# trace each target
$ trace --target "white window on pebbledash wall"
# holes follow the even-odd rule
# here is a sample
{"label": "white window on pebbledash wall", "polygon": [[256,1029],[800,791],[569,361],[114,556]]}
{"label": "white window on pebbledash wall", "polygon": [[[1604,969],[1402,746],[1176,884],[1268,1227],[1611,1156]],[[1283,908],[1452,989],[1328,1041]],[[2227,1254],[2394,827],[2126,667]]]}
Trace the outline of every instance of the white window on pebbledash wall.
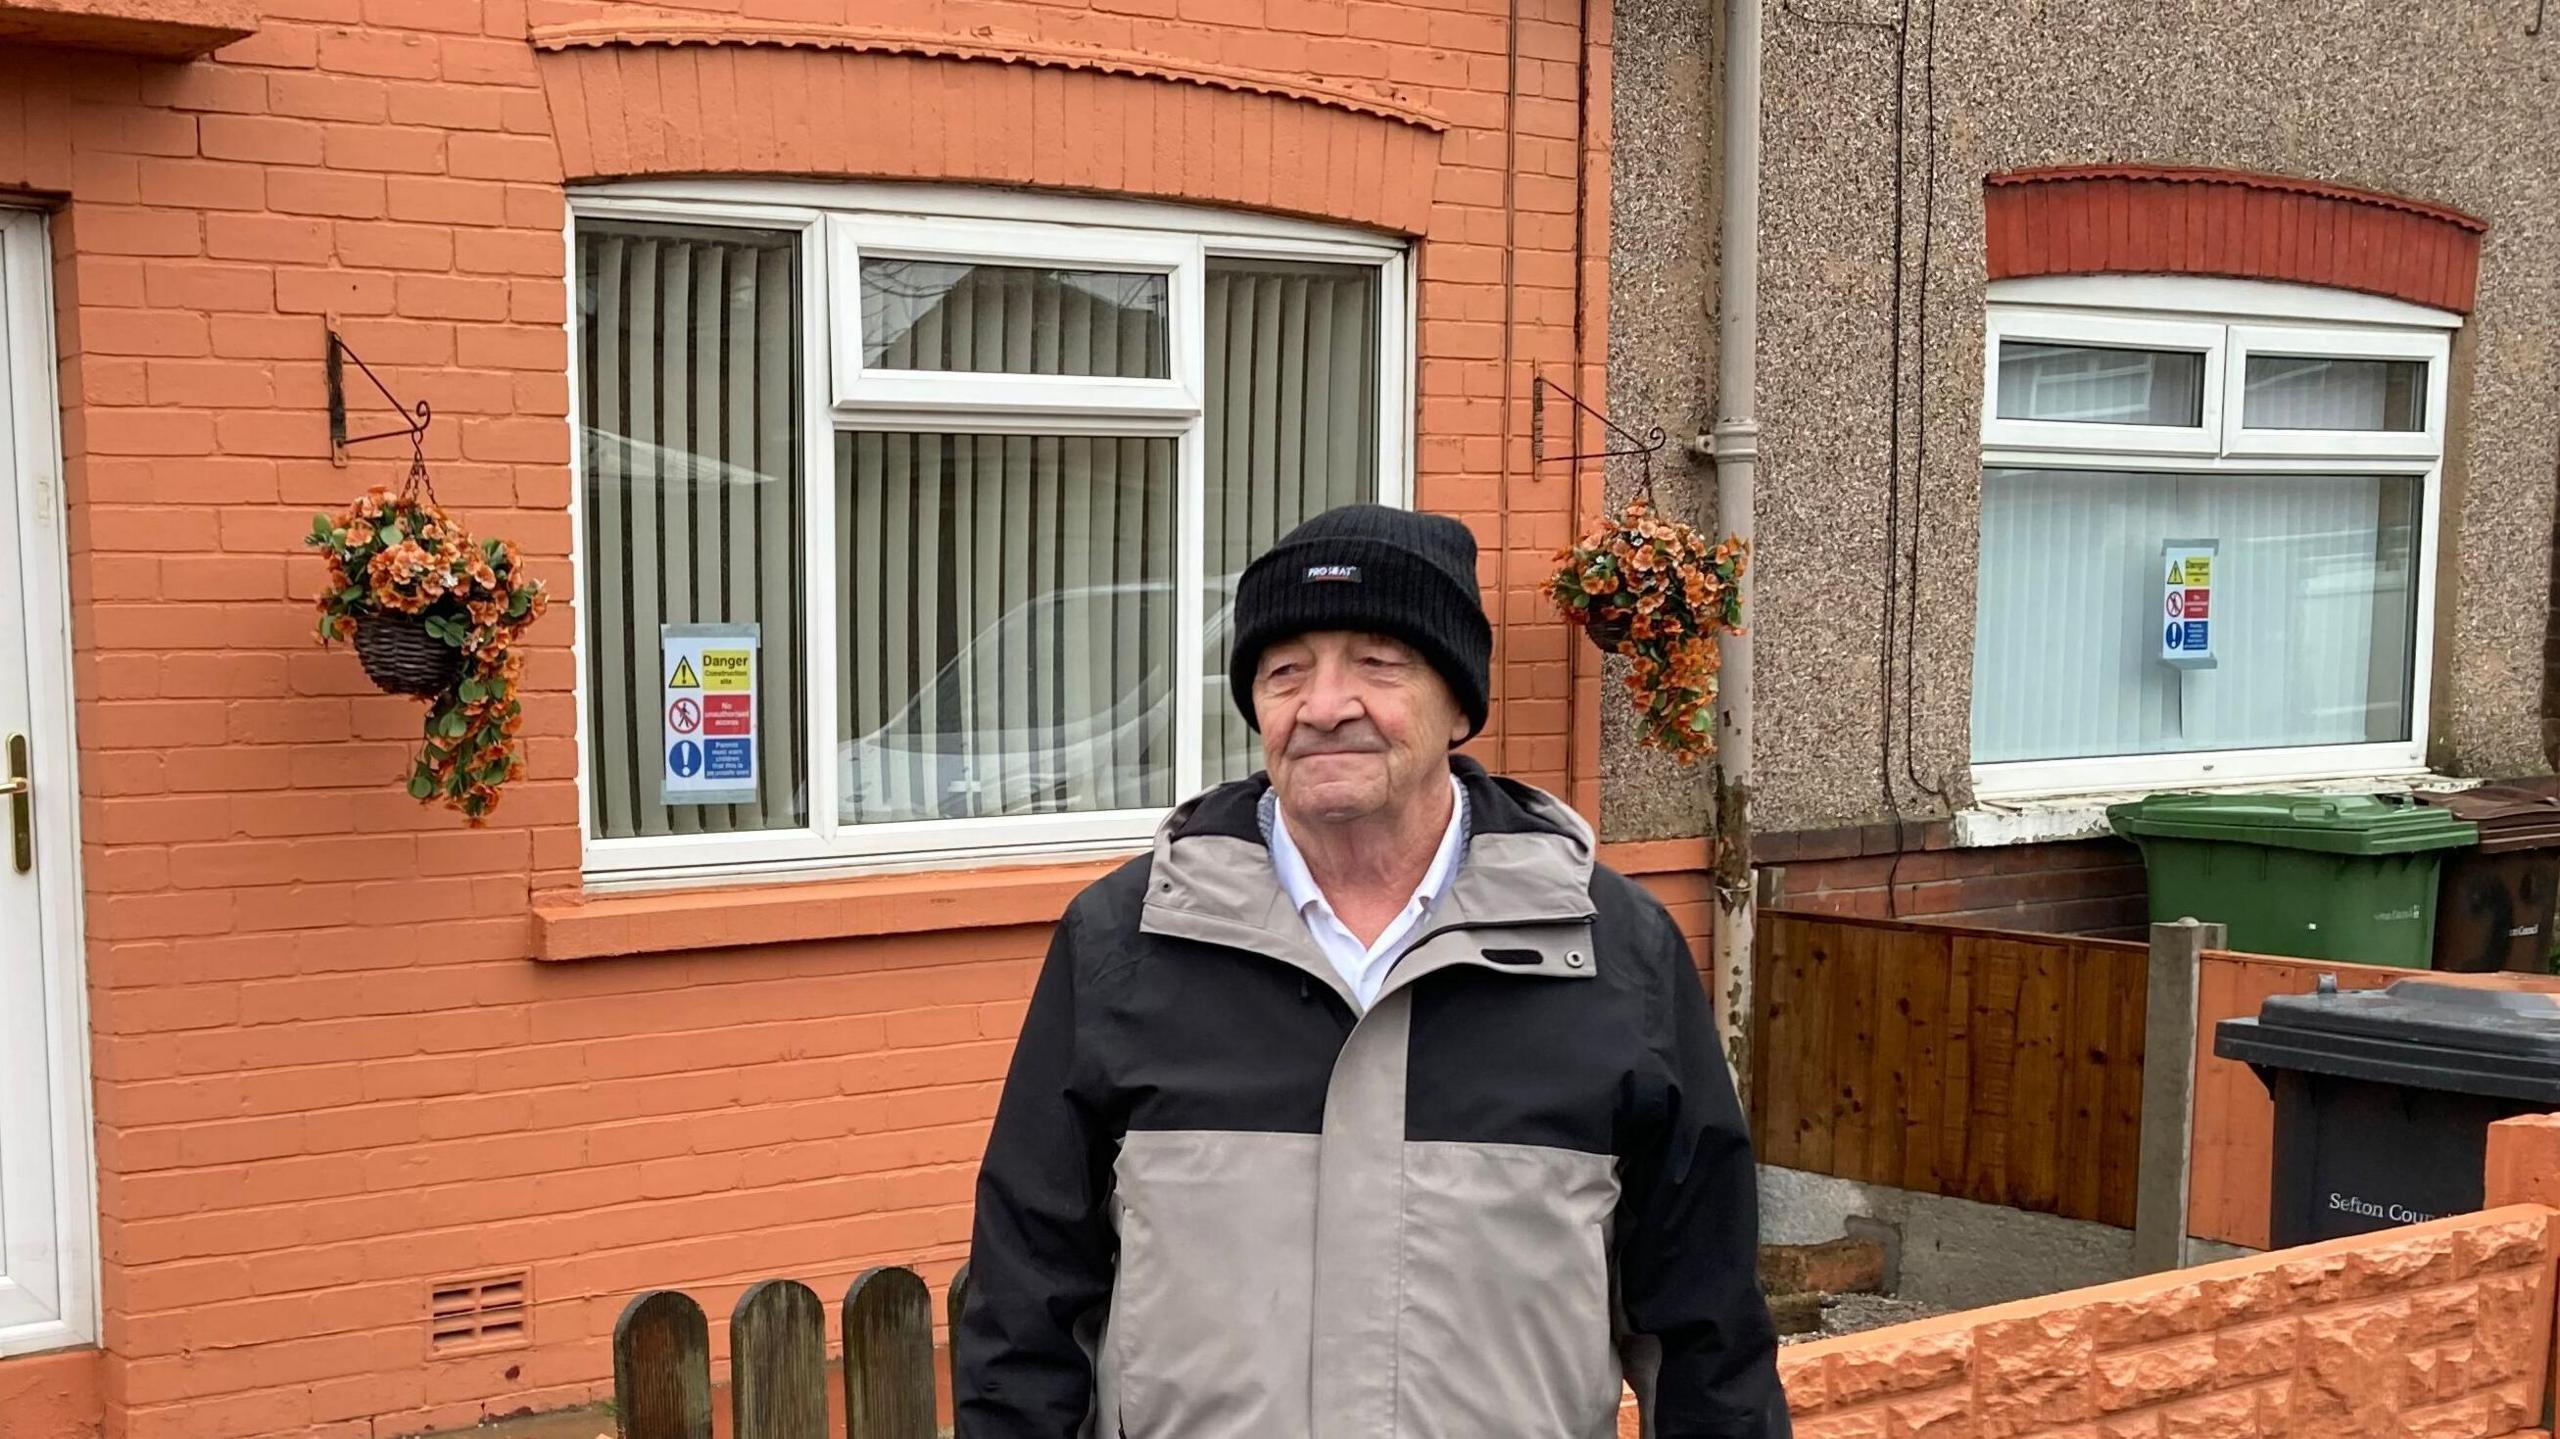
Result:
{"label": "white window on pebbledash wall", "polygon": [[2000,281],[1989,287],[1981,519],[1971,725],[1975,791],[1989,799],[2162,787],[2423,772],[2448,349],[2460,316],[2377,297],[2264,282],[2110,276]]}
{"label": "white window on pebbledash wall", "polygon": [[1179,798],[1259,767],[1258,748],[1226,698],[1227,608],[1243,563],[1302,517],[1343,502],[1408,500],[1411,324],[1405,248],[1372,235],[1208,210],[961,189],[777,183],[616,185],[572,197],[582,803],[587,873],[604,880],[1047,855],[1133,847]]}

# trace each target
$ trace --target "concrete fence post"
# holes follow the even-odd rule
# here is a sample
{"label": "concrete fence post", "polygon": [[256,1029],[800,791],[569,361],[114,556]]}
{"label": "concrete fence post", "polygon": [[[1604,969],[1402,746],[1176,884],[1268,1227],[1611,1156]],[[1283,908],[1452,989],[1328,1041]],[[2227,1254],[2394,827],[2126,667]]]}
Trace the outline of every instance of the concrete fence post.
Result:
{"label": "concrete fence post", "polygon": [[2201,958],[2206,951],[2226,945],[2225,926],[2186,919],[2151,925],[2150,936],[2134,1255],[2137,1272],[2152,1273],[2181,1268],[2186,1264],[2197,1031],[2197,1008]]}

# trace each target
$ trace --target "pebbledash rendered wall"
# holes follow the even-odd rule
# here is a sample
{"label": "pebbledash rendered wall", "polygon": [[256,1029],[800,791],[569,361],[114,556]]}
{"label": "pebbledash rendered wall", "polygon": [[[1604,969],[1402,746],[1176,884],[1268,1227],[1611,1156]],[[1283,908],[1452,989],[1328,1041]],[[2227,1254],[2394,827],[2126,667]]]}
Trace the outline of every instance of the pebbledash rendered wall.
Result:
{"label": "pebbledash rendered wall", "polygon": [[[1888,822],[1883,770],[1910,820],[1947,812],[1907,779],[1901,734],[1880,764],[1885,692],[1878,684],[1894,356],[1901,356],[1905,524],[1920,527],[1911,771],[1964,802],[1969,751],[1984,285],[1984,178],[2037,166],[2213,166],[2383,191],[2485,219],[2478,300],[2456,348],[2437,624],[2435,763],[2451,773],[2522,773],[2540,768],[2556,441],[2560,428],[2560,171],[2521,158],[2560,147],[2560,112],[2544,102],[2560,64],[2560,28],[2534,25],[2533,5],[2292,5],[2283,0],[2020,6],[2007,0],[1924,0],[1906,11],[1890,5],[1771,5],[1764,34],[1759,517],[1759,831],[1826,833]],[[1654,0],[1619,0],[1613,219],[1629,242],[1610,255],[1610,405],[1620,421],[1690,439],[1713,422],[1718,89],[1723,53],[1715,14]],[[1701,827],[1695,798],[1668,799],[1642,758],[1609,750],[1607,814],[1619,835],[1674,835]],[[1655,463],[1693,488],[1695,518],[1714,515],[1709,466],[1672,455]],[[1900,219],[1906,333],[1894,342],[1891,292]],[[1892,684],[1894,726],[1903,722],[1901,671]],[[1906,148],[1897,216],[1897,122]]]}
{"label": "pebbledash rendered wall", "polygon": [[[1531,592],[1548,556],[1597,502],[1597,477],[1529,463],[1530,370],[1596,395],[1605,354],[1609,11],[1567,0],[821,0],[259,0],[254,35],[186,64],[0,42],[0,190],[50,209],[65,444],[104,1314],[100,1348],[0,1362],[0,1431],[15,1439],[97,1432],[155,1439],[397,1435],[589,1400],[605,1391],[609,1324],[632,1291],[681,1284],[717,1314],[748,1280],[789,1273],[832,1293],[868,1264],[905,1262],[943,1281],[964,1255],[974,1162],[1049,923],[1092,868],[895,876],[657,896],[582,893],[569,608],[536,631],[527,710],[530,774],[483,831],[413,804],[397,788],[419,711],[370,691],[350,656],[310,644],[308,517],[401,473],[396,452],[331,466],[323,407],[323,316],[402,393],[434,404],[428,454],[440,495],[483,532],[515,539],[566,598],[572,537],[564,185],[639,175],[789,174],[1055,186],[1314,216],[1414,237],[1418,262],[1416,499],[1475,526],[1505,624],[1498,727],[1474,752],[1598,809],[1598,669]],[[455,1355],[430,1348],[429,1292],[441,1282],[522,1277],[533,1297],[529,1343]],[[1703,936],[1702,842],[1613,846]],[[153,9],[134,0],[0,4],[9,10]]]}
{"label": "pebbledash rendered wall", "polygon": [[[1966,800],[1983,368],[1986,177],[2050,166],[2212,167],[2347,186],[2456,210],[2482,221],[2476,302],[2455,345],[2441,527],[2430,762],[2452,774],[2501,775],[2537,771],[2560,391],[2560,169],[2519,159],[2560,148],[2560,112],[2546,102],[2560,57],[2560,27],[2536,26],[2532,7],[2107,0],[2068,6],[1933,0],[1915,6],[1907,52],[1898,47],[1893,6],[1771,6],[1766,53],[1758,628],[1762,827],[1823,830],[1886,821],[1883,771],[1905,816],[1944,813],[1908,779],[1901,732],[1889,764],[1879,764],[1884,714],[1878,671],[1886,519],[1897,115],[1905,137],[1902,426],[1905,536],[1920,535],[1909,771]],[[1904,725],[1904,677],[1897,665],[1892,723]]]}
{"label": "pebbledash rendered wall", "polygon": [[[2139,857],[2110,841],[2043,856],[2015,846],[1966,855],[1935,821],[1967,803],[1983,366],[1986,177],[2045,166],[2214,167],[2357,187],[2462,211],[2483,221],[2477,299],[2455,348],[2440,557],[2430,763],[2453,775],[2510,775],[2542,769],[2555,462],[2560,426],[2560,170],[2518,158],[2560,148],[2560,113],[2544,102],[2560,59],[2560,28],[2537,25],[2533,6],[2302,6],[2277,0],[2027,6],[2000,0],[1927,0],[1908,6],[1771,4],[1764,14],[1757,549],[1757,862],[1787,866],[1785,904],[2049,930],[2120,931],[2143,922]],[[1674,442],[1654,463],[1658,486],[1690,518],[1714,518],[1712,467],[1681,449],[1714,420],[1724,7],[1616,0],[1609,410],[1636,433],[1661,424]],[[1629,746],[1603,749],[1606,833],[1615,839],[1698,833],[1709,823],[1700,788]],[[1920,557],[1902,573],[1912,661],[1880,674],[1888,496],[1898,430],[1904,540]],[[1611,468],[1611,494],[1627,494],[1637,474],[1625,460]],[[1899,232],[1903,331],[1892,321]]]}

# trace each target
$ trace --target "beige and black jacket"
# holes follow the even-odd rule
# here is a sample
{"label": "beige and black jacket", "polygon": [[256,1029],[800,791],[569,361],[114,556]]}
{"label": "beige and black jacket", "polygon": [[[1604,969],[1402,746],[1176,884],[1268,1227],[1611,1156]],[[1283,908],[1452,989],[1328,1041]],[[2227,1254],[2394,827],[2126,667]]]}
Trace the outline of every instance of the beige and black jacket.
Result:
{"label": "beige and black jacket", "polygon": [[1279,887],[1256,820],[1261,778],[1215,788],[1170,816],[1153,850],[1082,894],[1060,925],[1026,1019],[979,1181],[970,1295],[954,1342],[958,1439],[1603,1439],[1614,1435],[1622,1376],[1635,1385],[1652,1435],[1676,1439],[1787,1434],[1768,1311],[1755,1282],[1756,1192],[1747,1138],[1687,947],[1664,911],[1636,886],[1593,863],[1590,831],[1553,798],[1459,760],[1472,826],[1461,870],[1371,1009],[1360,1014]]}

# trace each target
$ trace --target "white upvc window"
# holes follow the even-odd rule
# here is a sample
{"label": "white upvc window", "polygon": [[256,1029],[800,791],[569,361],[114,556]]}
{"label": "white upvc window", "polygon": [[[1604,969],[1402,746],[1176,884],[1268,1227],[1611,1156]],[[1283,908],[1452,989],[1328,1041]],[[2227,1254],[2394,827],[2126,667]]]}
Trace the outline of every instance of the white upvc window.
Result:
{"label": "white upvc window", "polygon": [[2112,276],[2001,281],[1990,286],[1984,379],[1983,468],[1971,724],[1975,792],[2005,799],[2163,787],[2418,775],[2424,771],[2449,341],[2459,316],[2384,299],[2275,283]]}
{"label": "white upvc window", "polygon": [[1182,207],[935,187],[702,182],[612,186],[572,195],[582,817],[586,872],[600,883],[1126,851],[1182,796],[1259,767],[1257,745],[1226,695],[1227,606],[1242,565],[1300,518],[1342,502],[1409,500],[1410,299],[1404,246],[1358,232]]}

